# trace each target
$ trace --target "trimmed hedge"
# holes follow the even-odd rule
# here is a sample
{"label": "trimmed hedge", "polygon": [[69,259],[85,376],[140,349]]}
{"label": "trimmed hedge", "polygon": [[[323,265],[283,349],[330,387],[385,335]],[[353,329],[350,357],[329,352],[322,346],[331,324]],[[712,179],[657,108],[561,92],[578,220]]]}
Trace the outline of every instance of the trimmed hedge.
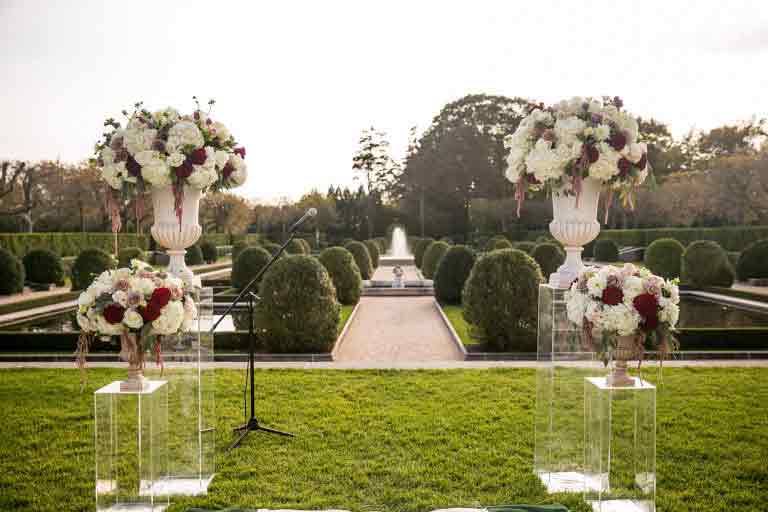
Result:
{"label": "trimmed hedge", "polygon": [[488,252],[496,250],[510,249],[514,247],[511,242],[505,238],[493,238],[486,243],[486,249]]}
{"label": "trimmed hedge", "polygon": [[293,238],[286,247],[285,252],[294,255],[298,255],[307,254],[305,246],[299,239]]}
{"label": "trimmed hedge", "polygon": [[230,235],[227,233],[206,233],[201,236],[200,242],[202,247],[202,243],[210,243],[216,246],[224,246],[231,245],[232,243]]}
{"label": "trimmed hedge", "polygon": [[203,253],[199,245],[196,244],[186,249],[185,260],[186,264],[191,266],[194,265],[200,265],[204,263]]}
{"label": "trimmed hedge", "polygon": [[340,311],[333,283],[327,271],[317,259],[306,255],[294,255],[279,259],[266,273],[261,285],[262,300],[259,306],[259,325],[263,328],[265,345],[274,353],[313,353],[330,351],[337,335]]}
{"label": "trimmed hedge", "polygon": [[0,295],[10,295],[22,292],[24,288],[25,276],[25,269],[22,261],[11,252],[0,247]]}
{"label": "trimmed hedge", "polygon": [[435,240],[431,238],[423,238],[418,240],[414,247],[413,252],[415,265],[419,268],[421,268],[423,261],[423,257],[427,247]]}
{"label": "trimmed hedge", "polygon": [[251,246],[250,244],[245,241],[239,241],[234,244],[232,248],[232,261],[236,261],[240,253]]}
{"label": "trimmed hedge", "polygon": [[132,259],[137,259],[143,261],[145,261],[144,251],[140,248],[136,247],[126,247],[128,248],[121,249],[118,254],[118,267],[124,268],[125,267],[130,267]]}
{"label": "trimmed hedge", "polygon": [[241,290],[255,278],[258,273],[269,260],[271,256],[266,250],[260,247],[248,247],[239,254],[232,267],[231,279],[231,283],[234,288]]}
{"label": "trimmed hedge", "polygon": [[334,284],[338,301],[342,304],[347,305],[355,305],[359,300],[362,289],[362,278],[359,269],[351,252],[342,247],[335,246],[324,249],[320,254],[318,259],[328,272]]}
{"label": "trimmed hedge", "polygon": [[755,242],[749,245],[740,255],[737,264],[737,273],[740,280],[755,279],[763,279],[768,278],[768,239]]}
{"label": "trimmed hedge", "polygon": [[520,250],[530,255],[533,251],[537,244],[534,242],[522,241],[520,242],[516,242],[512,244],[512,248]]}
{"label": "trimmed hedge", "polygon": [[25,280],[32,283],[63,285],[65,278],[64,268],[60,257],[51,251],[44,249],[38,249],[29,252],[23,259],[23,263],[25,270]]}
{"label": "trimmed hedge", "polygon": [[379,262],[381,250],[378,244],[375,240],[366,240],[362,243],[364,243],[369,252],[371,259],[372,264],[374,269],[379,266]]}
{"label": "trimmed hedge", "polygon": [[440,260],[437,270],[435,274],[434,283],[435,293],[439,300],[445,303],[452,304],[457,304],[461,303],[461,295],[466,281],[475,263],[476,257],[474,251],[466,245],[457,245],[449,248]]}
{"label": "trimmed hedge", "polygon": [[441,240],[439,241],[433,242],[427,247],[422,260],[422,275],[427,279],[434,279],[434,277],[441,259],[450,246],[447,242]]}
{"label": "trimmed hedge", "polygon": [[277,244],[270,242],[265,242],[259,245],[272,255],[276,254],[279,250],[281,246]]}
{"label": "trimmed hedge", "polygon": [[216,245],[210,241],[206,240],[199,244],[203,255],[203,258],[206,263],[213,263],[217,261],[218,257],[218,250]]}
{"label": "trimmed hedge", "polygon": [[[47,249],[60,256],[77,256],[84,247],[98,248],[111,254],[114,250],[114,235],[109,233],[3,233],[0,236],[0,246],[20,258],[35,249]],[[139,247],[146,251],[149,246],[149,235],[117,234],[118,240],[118,249],[122,247]]]}
{"label": "trimmed hedge", "polygon": [[344,248],[348,250],[353,256],[357,265],[363,280],[367,280],[371,279],[374,271],[370,255],[366,245],[358,241],[351,241],[346,244]]}
{"label": "trimmed hedge", "polygon": [[557,271],[557,269],[565,262],[565,254],[557,244],[549,242],[537,244],[531,253],[531,255],[538,264],[545,279]]}
{"label": "trimmed hedge", "polygon": [[718,243],[713,241],[697,241],[690,244],[685,250],[682,256],[681,275],[681,280],[684,284],[696,287],[715,286],[721,286],[730,287],[735,279],[735,273],[727,257],[726,253]]}
{"label": "trimmed hedge", "polygon": [[611,263],[619,260],[619,248],[616,242],[610,239],[600,239],[595,242],[594,251],[594,260],[601,262],[606,262]]}
{"label": "trimmed hedge", "polygon": [[674,239],[670,238],[664,238],[653,241],[646,249],[644,255],[644,264],[653,273],[667,279],[672,279],[680,277],[681,269],[681,261],[685,248],[681,243]]}
{"label": "trimmed hedge", "polygon": [[72,291],[86,289],[93,281],[97,277],[106,270],[113,268],[115,263],[113,259],[109,254],[102,250],[97,248],[90,248],[83,251],[79,254],[72,266],[71,271]]}
{"label": "trimmed hedge", "polygon": [[529,255],[515,248],[489,252],[477,260],[466,282],[463,293],[464,317],[471,324],[476,335],[483,340],[490,351],[520,351],[531,352],[536,350],[538,303],[538,288],[543,279],[539,266]]}

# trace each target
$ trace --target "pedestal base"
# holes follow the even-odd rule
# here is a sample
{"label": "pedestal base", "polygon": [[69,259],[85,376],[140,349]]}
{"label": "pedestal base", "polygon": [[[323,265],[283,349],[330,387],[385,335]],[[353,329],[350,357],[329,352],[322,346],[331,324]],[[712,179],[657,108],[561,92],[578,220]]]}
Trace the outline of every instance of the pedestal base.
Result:
{"label": "pedestal base", "polygon": [[613,500],[608,502],[599,502],[595,501],[587,502],[591,507],[594,512],[654,512],[655,508],[654,503],[650,501],[626,500]]}
{"label": "pedestal base", "polygon": [[96,508],[97,512],[162,512],[167,509],[167,505],[157,505],[153,506],[149,505],[133,504],[117,504],[107,508]]}
{"label": "pedestal base", "polygon": [[599,481],[593,478],[589,478],[584,473],[567,471],[565,472],[538,472],[537,475],[546,488],[548,493],[573,492],[583,492],[585,488],[597,490],[601,485]]}
{"label": "pedestal base", "polygon": [[215,475],[211,475],[206,478],[169,478],[158,482],[153,486],[152,491],[154,494],[172,496],[176,495],[191,496],[206,495],[210,484]]}

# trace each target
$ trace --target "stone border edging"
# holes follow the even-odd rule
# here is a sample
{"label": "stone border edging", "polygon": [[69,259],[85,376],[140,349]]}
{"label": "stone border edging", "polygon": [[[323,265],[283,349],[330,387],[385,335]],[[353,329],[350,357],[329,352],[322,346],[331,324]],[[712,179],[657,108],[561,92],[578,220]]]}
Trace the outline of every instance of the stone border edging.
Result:
{"label": "stone border edging", "polygon": [[465,360],[467,359],[467,355],[468,353],[460,338],[453,327],[450,321],[445,314],[436,298],[433,297],[433,303],[439,314],[443,322],[447,328],[453,341],[456,345]]}
{"label": "stone border edging", "polygon": [[336,355],[342,344],[344,338],[351,325],[357,314],[358,310],[360,306],[360,300],[358,300],[357,304],[356,304],[346,322],[343,328],[339,334],[330,353],[331,360],[336,360]]}

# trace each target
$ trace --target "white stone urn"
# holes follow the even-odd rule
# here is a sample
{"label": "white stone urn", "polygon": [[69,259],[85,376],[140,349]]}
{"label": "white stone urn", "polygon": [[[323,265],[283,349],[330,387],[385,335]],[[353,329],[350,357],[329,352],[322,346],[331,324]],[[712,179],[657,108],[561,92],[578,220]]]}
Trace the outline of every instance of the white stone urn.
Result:
{"label": "white stone urn", "polygon": [[202,229],[198,221],[199,217],[199,203],[202,196],[202,191],[192,187],[184,186],[181,222],[177,216],[175,209],[175,201],[172,186],[153,187],[151,192],[154,212],[154,223],[151,229],[151,234],[158,244],[167,249],[170,260],[168,272],[191,284],[195,282],[195,276],[185,263],[186,248],[191,246],[201,237]]}
{"label": "white stone urn", "polygon": [[553,207],[553,221],[549,224],[550,231],[556,240],[562,243],[566,251],[566,259],[556,272],[549,276],[550,285],[557,288],[568,288],[584,267],[581,257],[583,246],[596,238],[600,230],[600,225],[597,219],[598,200],[602,185],[601,181],[591,178],[587,178],[582,181],[582,186],[577,205],[577,199],[573,192],[566,193],[570,188],[553,189],[552,195]]}

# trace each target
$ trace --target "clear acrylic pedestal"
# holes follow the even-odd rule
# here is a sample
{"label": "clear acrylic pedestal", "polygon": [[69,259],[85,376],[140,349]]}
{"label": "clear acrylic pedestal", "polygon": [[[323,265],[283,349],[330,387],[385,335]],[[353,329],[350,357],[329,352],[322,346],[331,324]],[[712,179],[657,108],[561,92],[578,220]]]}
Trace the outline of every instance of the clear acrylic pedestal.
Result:
{"label": "clear acrylic pedestal", "polygon": [[[168,391],[169,436],[168,451],[168,472],[166,477],[156,483],[153,492],[162,495],[186,495],[190,496],[206,494],[215,473],[215,446],[214,355],[213,336],[208,332],[213,316],[213,297],[211,288],[203,288],[197,303],[198,316],[195,330],[174,336],[164,336],[161,343],[163,362],[162,379],[167,381]],[[153,363],[148,362],[144,373],[152,378],[160,378],[161,370]]]}
{"label": "clear acrylic pedestal", "polygon": [[585,419],[585,470],[587,478],[593,485],[585,486],[584,495],[585,500],[595,512],[654,512],[656,485],[655,469],[656,443],[656,388],[647,382],[635,377],[633,386],[609,386],[605,377],[584,379]]}
{"label": "clear acrylic pedestal", "polygon": [[94,392],[96,484],[96,509],[100,512],[130,511],[135,512],[160,512],[170,504],[168,498],[159,496],[153,490],[158,482],[166,476],[167,467],[168,387],[165,381],[149,380],[145,389],[138,391],[120,391],[120,381],[115,381]]}
{"label": "clear acrylic pedestal", "polygon": [[583,492],[585,480],[583,466],[584,457],[583,384],[585,377],[598,376],[605,373],[602,363],[596,360],[595,353],[582,348],[581,333],[567,318],[564,290],[545,284],[539,286],[537,361],[538,359],[536,407],[534,414],[535,441],[534,458],[534,471],[550,493],[563,492]]}

